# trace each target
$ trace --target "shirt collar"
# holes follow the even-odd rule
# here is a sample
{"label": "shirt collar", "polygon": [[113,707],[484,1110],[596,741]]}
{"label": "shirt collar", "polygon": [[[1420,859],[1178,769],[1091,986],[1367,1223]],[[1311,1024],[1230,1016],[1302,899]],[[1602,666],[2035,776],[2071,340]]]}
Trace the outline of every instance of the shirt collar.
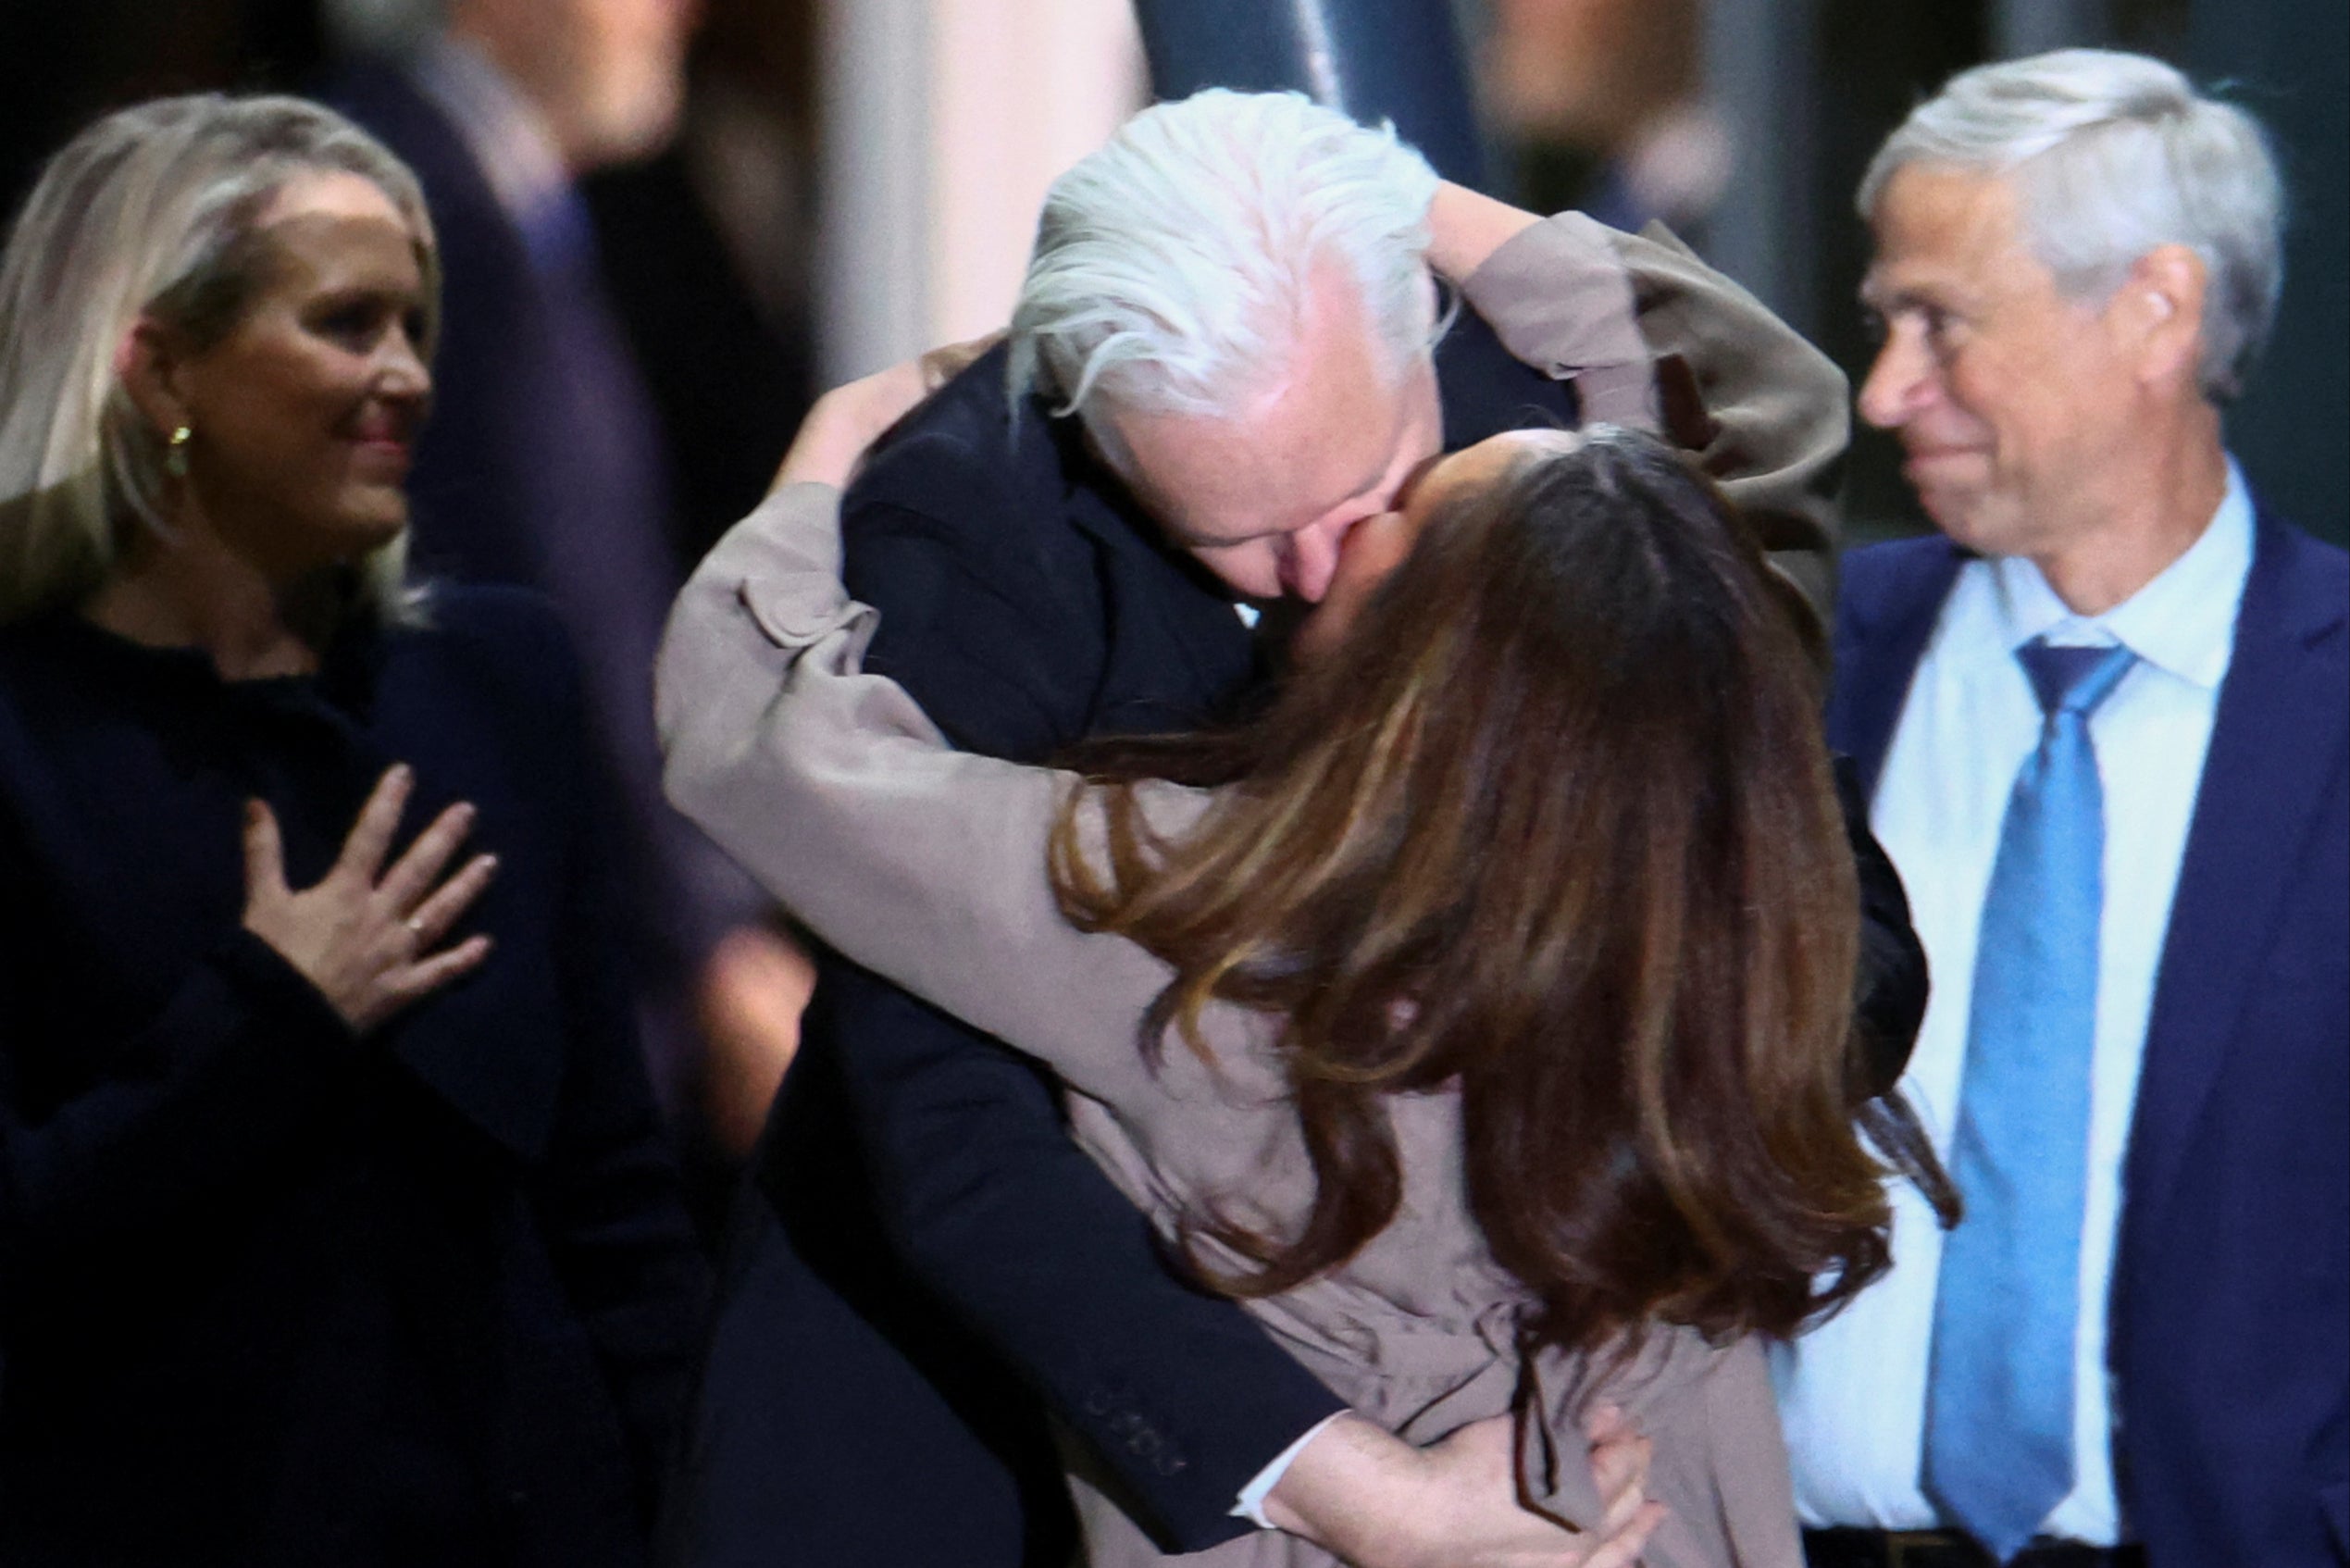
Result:
{"label": "shirt collar", "polygon": [[2248,488],[2232,456],[2227,460],[2225,492],[2210,521],[2192,546],[2130,598],[2099,616],[2078,616],[2054,592],[2034,563],[2017,555],[1990,559],[1994,609],[2007,653],[2039,636],[2061,645],[2127,645],[2142,661],[2204,690],[2216,690],[2227,671],[2236,616],[2253,554],[2254,516]]}
{"label": "shirt collar", "polygon": [[418,87],[452,119],[504,210],[519,224],[552,203],[566,199],[572,187],[568,172],[543,118],[484,54],[466,43],[439,34],[421,46],[413,64]]}

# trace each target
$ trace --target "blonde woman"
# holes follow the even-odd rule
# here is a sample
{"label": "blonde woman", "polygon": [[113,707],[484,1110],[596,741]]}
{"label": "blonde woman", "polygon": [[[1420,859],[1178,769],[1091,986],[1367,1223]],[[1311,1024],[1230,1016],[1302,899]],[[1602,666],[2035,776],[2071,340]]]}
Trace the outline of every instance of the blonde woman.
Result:
{"label": "blonde woman", "polygon": [[429,404],[437,267],[431,226],[409,171],[346,120],[297,99],[195,96],[128,108],[92,127],[51,161],[0,261],[0,1559],[13,1564],[635,1564],[646,1562],[653,1486],[696,1329],[702,1282],[615,977],[596,810],[574,782],[587,773],[573,666],[548,612],[511,592],[414,591],[402,574],[408,454]]}

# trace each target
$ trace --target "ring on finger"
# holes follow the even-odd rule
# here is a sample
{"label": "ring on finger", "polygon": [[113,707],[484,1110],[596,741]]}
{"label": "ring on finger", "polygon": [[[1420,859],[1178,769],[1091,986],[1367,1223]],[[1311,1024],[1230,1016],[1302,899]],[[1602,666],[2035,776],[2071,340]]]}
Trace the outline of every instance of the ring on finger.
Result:
{"label": "ring on finger", "polygon": [[425,940],[427,934],[427,924],[420,915],[413,915],[405,918],[404,923],[410,933],[420,944]]}

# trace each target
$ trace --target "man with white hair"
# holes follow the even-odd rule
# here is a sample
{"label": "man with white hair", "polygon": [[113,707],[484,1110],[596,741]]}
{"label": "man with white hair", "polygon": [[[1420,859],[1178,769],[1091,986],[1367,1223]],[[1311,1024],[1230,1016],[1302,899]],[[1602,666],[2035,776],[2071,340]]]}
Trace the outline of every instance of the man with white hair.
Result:
{"label": "man with white hair", "polygon": [[1856,553],[1845,561],[1830,736],[1873,786],[1872,823],[1909,886],[1938,983],[1904,1086],[1950,1166],[1969,1213],[1946,1238],[1909,1195],[1896,1191],[1894,1272],[1780,1359],[1782,1400],[1814,1568],[1902,1562],[2319,1568],[2350,1552],[2350,678],[2345,678],[2346,559],[2261,509],[2222,446],[2222,412],[2269,331],[2280,283],[2281,186],[2258,126],[2150,58],[2077,49],[1964,72],[1896,130],[1864,177],[1859,203],[1877,243],[1862,296],[1885,335],[1858,407],[1907,449],[1907,471],[1942,535]]}
{"label": "man with white hair", "polygon": [[[1509,427],[1598,418],[1680,431],[1779,548],[1822,552],[1845,425],[1840,376],[1817,352],[1669,239],[1619,235],[1573,214],[1545,221],[1439,181],[1410,148],[1294,95],[1212,93],[1146,111],[1055,185],[1007,343],[983,356],[900,428],[846,498],[846,578],[882,614],[867,666],[895,676],[960,746],[1037,760],[1093,736],[1201,726],[1250,691],[1261,654],[1239,609],[1322,598],[1350,529],[1385,510],[1425,460]],[[1000,1568],[1065,1563],[1070,1549],[1033,1390],[1089,1456],[1084,1469],[1168,1549],[1197,1551],[1262,1524],[1290,1528],[1362,1564],[1561,1567],[1628,1557],[1613,1528],[1575,1536],[1518,1507],[1507,1430],[1478,1433],[1423,1456],[1357,1418],[1235,1308],[1175,1280],[1143,1221],[1061,1130],[1053,1089],[1011,1052],[869,976],[831,964],[762,1149],[763,1205],[712,1349],[679,1525],[688,1562]],[[671,757],[695,777],[752,763],[731,755]],[[1896,951],[1908,935],[1894,889],[1880,937]],[[1436,277],[1460,288],[1465,304],[1446,331]],[[1907,1044],[1897,995],[1883,1033]]]}

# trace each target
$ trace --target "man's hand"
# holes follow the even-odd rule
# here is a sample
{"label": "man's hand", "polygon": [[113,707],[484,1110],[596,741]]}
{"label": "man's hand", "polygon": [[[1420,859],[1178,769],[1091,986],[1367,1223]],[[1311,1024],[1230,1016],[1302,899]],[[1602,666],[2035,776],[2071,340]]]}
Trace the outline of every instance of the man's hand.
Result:
{"label": "man's hand", "polygon": [[1282,1528],[1323,1546],[1360,1568],[1632,1568],[1665,1511],[1644,1495],[1651,1448],[1613,1409],[1601,1409],[1585,1427],[1605,1515],[1590,1532],[1573,1532],[1522,1505],[1516,1479],[1514,1420],[1506,1414],[1472,1424],[1425,1450],[1415,1450],[1365,1419],[1342,1415],[1302,1450],[1265,1501],[1266,1516]]}

